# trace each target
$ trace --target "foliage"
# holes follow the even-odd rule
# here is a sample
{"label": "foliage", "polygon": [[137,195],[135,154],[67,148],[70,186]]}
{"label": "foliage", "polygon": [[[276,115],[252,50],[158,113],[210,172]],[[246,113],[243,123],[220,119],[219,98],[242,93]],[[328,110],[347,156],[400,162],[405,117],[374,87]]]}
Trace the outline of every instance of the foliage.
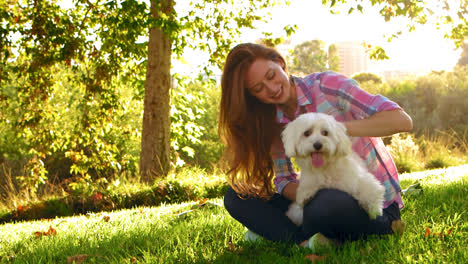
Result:
{"label": "foliage", "polygon": [[220,92],[215,81],[200,78],[193,80],[175,74],[177,86],[171,90],[171,141],[173,168],[179,169],[188,165],[192,167],[197,166],[211,170],[215,167],[224,148],[217,135],[217,123]]}
{"label": "foliage", "polygon": [[425,169],[445,168],[448,167],[466,163],[468,160],[466,154],[468,150],[468,146],[462,136],[453,131],[451,132],[445,132],[433,133],[429,135],[424,135],[418,138],[418,145],[421,146],[421,151],[424,157],[424,164]]}
{"label": "foliage", "polygon": [[[112,89],[113,98],[106,98],[96,95],[92,101],[84,96],[86,88],[76,80],[78,72],[72,71],[65,67],[57,67],[52,77],[59,80],[50,90],[51,98],[42,103],[43,116],[36,123],[33,127],[25,127],[17,125],[20,120],[17,113],[22,111],[21,100],[17,92],[18,83],[12,82],[8,87],[6,95],[5,114],[0,125],[3,130],[13,132],[2,134],[6,140],[0,142],[2,148],[1,156],[6,161],[20,160],[19,168],[14,171],[16,176],[22,171],[21,164],[26,165],[26,174],[19,178],[30,188],[37,189],[45,180],[46,173],[50,174],[60,181],[76,176],[82,177],[87,182],[101,178],[111,177],[117,173],[124,171],[130,175],[135,175],[137,167],[140,121],[141,112],[138,112],[140,102],[136,101],[129,90],[125,88],[130,79],[123,76],[118,76],[108,89]],[[20,142],[16,145],[17,151],[9,151],[11,142]],[[104,109],[100,102],[108,104]],[[33,165],[41,165],[36,169]],[[35,149],[41,149],[40,154]],[[41,176],[38,171],[44,172]]]}
{"label": "foliage", "polygon": [[370,81],[376,83],[374,84],[378,84],[382,83],[382,78],[375,74],[371,73],[359,73],[351,77],[359,83],[362,83]]}
{"label": "foliage", "polygon": [[418,170],[419,151],[419,147],[415,143],[414,139],[411,135],[407,135],[404,137],[400,134],[396,134],[392,136],[390,145],[387,145],[388,150],[389,150],[396,165],[399,173],[409,172]]}
{"label": "foliage", "polygon": [[[173,42],[172,48],[177,57],[181,56],[184,50],[188,48],[205,52],[209,54],[208,64],[215,65],[222,67],[224,59],[242,28],[254,28],[254,24],[257,22],[265,23],[271,19],[270,15],[263,16],[259,15],[259,11],[269,7],[286,3],[288,1],[278,0],[257,1],[259,0],[240,1],[235,4],[227,0],[217,1],[208,0],[204,1],[192,1],[188,4],[181,1],[177,3],[174,12],[177,12],[176,21],[165,21],[178,25],[179,29],[169,28],[167,32],[171,34],[170,35]],[[295,27],[287,25],[284,29],[288,37],[294,32]],[[270,37],[272,36],[268,33],[263,33]],[[204,68],[209,72],[209,67]]]}
{"label": "foliage", "polygon": [[[242,27],[252,28],[255,21],[267,21],[267,17],[258,16],[256,10],[281,3],[278,1],[250,1],[246,4],[232,6],[228,1],[197,1],[184,5],[181,1],[169,16],[160,16],[156,19],[151,19],[148,3],[134,0],[122,1],[101,1],[74,0],[67,5],[51,1],[21,1],[17,4],[10,1],[0,1],[0,17],[2,25],[0,32],[0,84],[1,88],[0,103],[2,111],[0,118],[0,161],[22,160],[17,166],[27,165],[26,172],[21,179],[33,192],[56,172],[61,179],[76,176],[87,182],[124,171],[134,175],[140,143],[134,143],[140,138],[141,116],[141,105],[134,107],[143,97],[144,70],[146,65],[148,28],[157,26],[172,40],[172,51],[175,57],[180,57],[185,48],[193,48],[210,53],[209,64],[219,65]],[[196,142],[196,138],[202,134],[198,125],[186,126],[192,116],[179,110],[188,110],[193,103],[182,96],[177,104],[182,107],[174,113],[175,134],[180,133],[177,129],[188,129],[195,134],[184,133],[191,140],[178,144],[182,137],[173,140],[173,150],[184,149],[186,154],[190,152],[188,144]],[[295,27],[285,27],[290,35]]]}
{"label": "foliage", "polygon": [[[156,177],[167,175],[170,169],[170,128],[169,111],[170,70],[171,62],[169,57],[172,53],[175,57],[181,57],[184,49],[188,48],[208,54],[208,62],[204,68],[204,73],[211,75],[211,66],[221,67],[227,53],[243,28],[254,28],[254,23],[264,21],[272,15],[266,14],[260,15],[259,11],[279,2],[275,0],[259,1],[250,0],[235,4],[231,1],[212,1],[208,0],[192,1],[178,1],[176,5],[173,0],[158,1],[154,0],[151,3],[151,12],[152,22],[149,28],[148,70],[147,81],[145,88],[145,110],[142,135],[142,148],[140,160],[141,181],[150,182]],[[292,33],[295,27],[284,27],[288,34]]]}
{"label": "foliage", "polygon": [[339,71],[339,61],[336,47],[333,45],[330,46],[328,52],[324,50],[324,42],[319,40],[313,40],[311,41],[306,41],[300,44],[295,46],[289,57],[290,61],[289,66],[289,72],[296,75],[302,75],[309,74],[315,72],[320,72],[328,70]]}
{"label": "foliage", "polygon": [[182,79],[178,79],[178,86],[171,90],[171,147],[173,150],[174,157],[172,159],[175,163],[172,167],[181,167],[186,163],[181,155],[191,158],[194,158],[196,152],[190,146],[194,144],[200,143],[200,139],[205,129],[204,127],[199,125],[198,122],[201,117],[206,111],[202,106],[203,100],[207,97],[200,93],[195,93],[187,90],[187,85]]}
{"label": "foliage", "polygon": [[336,45],[330,45],[328,48],[328,63],[327,61],[328,68],[329,70],[336,71],[338,72],[340,69],[340,58],[338,54],[338,49]]}
{"label": "foliage", "polygon": [[457,65],[461,66],[465,66],[468,65],[468,41],[462,44],[462,52],[459,59],[457,63]]}
{"label": "foliage", "polygon": [[468,112],[468,104],[465,102],[468,97],[468,67],[464,66],[456,66],[452,72],[435,72],[417,78],[398,81],[393,81],[380,84],[366,83],[361,84],[364,90],[374,94],[381,94],[398,103],[412,117],[414,126],[413,132],[418,136],[426,133],[430,134],[439,131],[455,131],[458,135],[463,136],[465,141],[467,140],[468,122],[467,116],[464,113]]}
{"label": "foliage", "polygon": [[[403,0],[371,0],[369,6],[369,1],[357,0],[322,0],[322,4],[329,7],[331,13],[339,12],[339,7],[345,7],[345,12],[350,13],[357,11],[361,13],[368,12],[371,6],[377,8],[379,13],[386,22],[401,18],[406,18],[409,23],[405,21],[407,30],[411,32],[419,25],[423,25],[428,23],[432,23],[434,27],[444,32],[446,38],[452,39],[457,47],[461,47],[468,36],[468,1],[453,1],[449,0],[437,1]],[[389,58],[380,46],[374,46],[369,52],[372,58],[383,59]],[[389,40],[396,38],[402,34],[402,30],[400,29],[396,32],[385,32],[391,34]]]}
{"label": "foliage", "polygon": [[203,169],[192,168],[190,169],[182,169],[179,173],[170,175],[164,179],[158,180],[153,186],[140,186],[140,188],[134,189],[119,188],[120,181],[114,181],[111,183],[95,181],[91,182],[80,181],[73,184],[74,192],[70,195],[63,197],[54,197],[31,203],[22,203],[10,209],[10,211],[4,214],[0,214],[0,223],[24,220],[33,220],[50,218],[54,218],[58,216],[68,216],[92,212],[107,211],[125,208],[132,208],[136,206],[158,206],[165,203],[179,203],[184,201],[199,200],[206,198],[211,198],[220,197],[226,193],[227,185],[222,174],[220,177],[217,173],[207,174]]}
{"label": "foliage", "polygon": [[[22,142],[26,145],[27,172],[22,181],[33,191],[47,179],[49,161],[69,167],[69,174],[86,178],[97,178],[111,175],[124,166],[131,165],[133,158],[121,154],[119,147],[133,132],[121,127],[117,132],[111,121],[119,118],[119,98],[112,81],[120,74],[126,74],[126,70],[133,70],[124,66],[132,59],[141,60],[145,50],[145,46],[134,44],[145,27],[144,5],[135,1],[96,3],[85,1],[76,1],[73,9],[62,8],[58,4],[47,1],[22,2],[18,5],[8,2],[2,2],[0,9],[2,23],[8,25],[3,34],[1,45],[2,51],[6,51],[1,59],[1,75],[9,78],[1,78],[0,85],[9,87],[8,94],[2,94],[2,106],[10,110],[10,116],[2,116],[2,126],[12,127]],[[70,109],[76,109],[70,117],[65,113]],[[118,135],[112,132],[123,133]]]}

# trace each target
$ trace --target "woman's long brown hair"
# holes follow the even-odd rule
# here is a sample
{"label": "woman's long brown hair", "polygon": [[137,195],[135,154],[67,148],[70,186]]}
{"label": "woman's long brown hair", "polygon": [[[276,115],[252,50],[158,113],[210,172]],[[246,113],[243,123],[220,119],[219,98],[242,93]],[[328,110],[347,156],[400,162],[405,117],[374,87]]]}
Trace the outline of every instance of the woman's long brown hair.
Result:
{"label": "woman's long brown hair", "polygon": [[284,58],[275,50],[258,44],[246,43],[234,47],[228,55],[224,67],[221,81],[222,93],[220,105],[219,132],[220,137],[226,146],[226,153],[229,158],[230,168],[227,174],[228,182],[241,197],[259,197],[265,199],[269,198],[274,192],[272,181],[274,174],[273,163],[270,152],[274,137],[279,134],[279,126],[276,121],[276,107],[271,104],[264,104],[248,92],[245,86],[245,74],[253,62],[260,57],[285,64]]}

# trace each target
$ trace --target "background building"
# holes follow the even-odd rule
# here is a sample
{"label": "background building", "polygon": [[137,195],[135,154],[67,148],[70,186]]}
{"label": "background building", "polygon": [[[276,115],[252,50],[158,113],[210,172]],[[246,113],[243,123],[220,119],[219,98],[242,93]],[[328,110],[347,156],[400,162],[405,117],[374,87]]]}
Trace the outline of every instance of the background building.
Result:
{"label": "background building", "polygon": [[369,68],[369,56],[364,46],[363,41],[345,41],[336,43],[338,51],[338,55],[340,59],[340,72],[346,76],[350,77],[357,73],[362,72],[368,72]]}

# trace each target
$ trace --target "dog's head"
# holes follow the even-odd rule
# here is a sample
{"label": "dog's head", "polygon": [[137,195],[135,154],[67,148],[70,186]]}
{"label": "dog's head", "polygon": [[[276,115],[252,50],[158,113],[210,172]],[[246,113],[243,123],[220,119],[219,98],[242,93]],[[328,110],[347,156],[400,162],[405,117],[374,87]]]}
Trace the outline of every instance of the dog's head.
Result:
{"label": "dog's head", "polygon": [[299,157],[303,158],[308,156],[312,156],[312,161],[315,167],[320,167],[323,163],[323,157],[341,156],[348,155],[351,151],[351,141],[346,134],[346,127],[342,124],[336,121],[332,116],[321,113],[307,113],[300,116],[286,126],[282,133],[282,138],[286,155],[290,157]]}

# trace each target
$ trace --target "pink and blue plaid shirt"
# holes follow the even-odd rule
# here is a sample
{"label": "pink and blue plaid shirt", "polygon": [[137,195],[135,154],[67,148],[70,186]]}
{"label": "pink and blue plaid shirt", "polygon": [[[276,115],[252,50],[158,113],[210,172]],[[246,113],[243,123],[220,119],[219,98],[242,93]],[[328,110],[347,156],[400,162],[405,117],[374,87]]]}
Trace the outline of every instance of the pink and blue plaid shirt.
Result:
{"label": "pink and blue plaid shirt", "polygon": [[[334,72],[324,72],[309,75],[303,78],[293,77],[297,91],[298,108],[295,114],[295,118],[300,114],[308,112],[320,112],[334,116],[337,121],[346,121],[366,118],[378,112],[388,110],[401,109],[397,104],[380,95],[371,95],[361,89],[356,81]],[[401,208],[403,204],[400,193],[401,190],[396,167],[381,138],[377,137],[352,137],[353,144],[352,148],[366,163],[370,172],[386,187],[384,208],[396,201]],[[297,174],[294,170],[290,159],[285,154],[283,144],[274,144],[272,148],[272,156],[274,164],[275,174],[274,184],[278,193],[282,193],[284,187],[289,183],[298,181]],[[277,107],[277,121],[281,124],[286,124],[290,122],[280,107]]]}

